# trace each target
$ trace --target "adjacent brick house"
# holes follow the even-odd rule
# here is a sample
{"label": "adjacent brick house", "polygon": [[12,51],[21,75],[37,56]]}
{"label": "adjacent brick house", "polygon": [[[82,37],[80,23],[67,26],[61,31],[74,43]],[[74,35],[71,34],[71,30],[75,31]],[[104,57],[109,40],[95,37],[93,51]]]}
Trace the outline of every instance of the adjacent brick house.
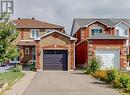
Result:
{"label": "adjacent brick house", "polygon": [[14,24],[19,32],[19,34],[17,38],[14,42],[18,47],[19,52],[20,50],[20,55],[18,59],[15,60],[17,60],[24,64],[25,63],[29,62],[31,60],[36,62],[35,65],[37,69],[48,70],[71,70],[75,68],[75,63],[74,59],[75,51],[75,38],[65,34],[64,27],[57,25],[52,24],[36,20],[34,18],[30,19],[22,19],[18,18],[18,20],[15,20],[10,23]]}
{"label": "adjacent brick house", "polygon": [[130,20],[128,19],[74,19],[72,27],[71,36],[77,38],[76,47],[75,45],[76,51],[76,66],[85,66],[88,64],[89,60],[93,58],[94,57],[98,57],[101,61],[101,67],[102,69],[111,68],[121,69],[125,69],[129,66],[129,62],[127,62],[127,56],[130,52],[129,47],[130,39],[129,41],[130,33]]}

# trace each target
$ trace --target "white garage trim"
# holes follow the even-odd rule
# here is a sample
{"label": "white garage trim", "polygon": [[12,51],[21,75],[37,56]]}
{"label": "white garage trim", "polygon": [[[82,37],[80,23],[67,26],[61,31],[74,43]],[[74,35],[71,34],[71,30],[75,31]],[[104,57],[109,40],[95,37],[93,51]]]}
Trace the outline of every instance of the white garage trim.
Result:
{"label": "white garage trim", "polygon": [[[101,56],[101,58],[103,57],[103,59],[101,59],[101,61],[106,63],[103,63],[104,64],[104,67],[102,65],[101,68],[105,69],[106,68],[106,69],[108,68],[108,69],[114,68],[114,69],[120,69],[120,50],[119,49],[96,49],[96,52],[95,53],[96,53],[96,56]],[[113,64],[112,63],[110,64],[110,62],[108,62],[113,60],[114,63]],[[114,57],[114,59],[111,58]],[[111,65],[112,67],[110,67]],[[106,62],[105,61],[106,61]],[[108,64],[107,63],[108,63]],[[106,66],[106,67],[105,67]]]}

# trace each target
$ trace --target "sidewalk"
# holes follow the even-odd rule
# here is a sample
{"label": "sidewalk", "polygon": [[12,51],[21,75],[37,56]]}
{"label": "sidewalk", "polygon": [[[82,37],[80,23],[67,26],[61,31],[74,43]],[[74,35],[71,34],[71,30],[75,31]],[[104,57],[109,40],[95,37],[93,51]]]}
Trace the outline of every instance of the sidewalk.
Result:
{"label": "sidewalk", "polygon": [[22,95],[22,94],[27,87],[30,83],[31,81],[34,77],[36,73],[37,72],[25,71],[24,70],[25,76],[16,83],[8,90],[3,94],[6,95]]}

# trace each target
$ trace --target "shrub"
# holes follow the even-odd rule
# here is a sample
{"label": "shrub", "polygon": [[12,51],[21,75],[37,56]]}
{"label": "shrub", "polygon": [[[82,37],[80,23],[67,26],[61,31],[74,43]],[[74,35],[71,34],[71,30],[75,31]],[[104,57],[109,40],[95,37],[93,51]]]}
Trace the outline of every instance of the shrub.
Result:
{"label": "shrub", "polygon": [[126,89],[127,90],[125,91],[130,93],[130,85],[129,83]]}
{"label": "shrub", "polygon": [[21,70],[17,68],[14,68],[10,70],[13,72],[21,72]]}
{"label": "shrub", "polygon": [[99,70],[94,73],[93,74],[94,77],[102,81],[106,81],[107,73],[109,71],[105,70]]}
{"label": "shrub", "polygon": [[106,76],[107,80],[107,83],[112,83],[115,79],[116,75],[116,71],[114,70],[108,70],[107,73],[107,78]]}
{"label": "shrub", "polygon": [[127,88],[130,83],[130,76],[126,73],[122,73],[121,77],[120,75],[120,80],[119,80],[121,84],[122,89],[123,88]]}
{"label": "shrub", "polygon": [[32,71],[36,71],[35,64],[30,64],[30,70]]}
{"label": "shrub", "polygon": [[95,73],[99,68],[100,66],[99,60],[95,58],[94,58],[91,60],[90,61],[88,65],[88,67],[91,73]]}
{"label": "shrub", "polygon": [[117,88],[121,88],[122,83],[121,85],[120,80],[120,78],[122,74],[121,72],[117,72],[115,78],[115,80],[113,82],[113,87]]}
{"label": "shrub", "polygon": [[89,74],[91,73],[90,68],[88,66],[84,68],[84,73]]}
{"label": "shrub", "polygon": [[130,83],[130,77],[127,73],[119,72],[116,74],[116,76],[114,81],[114,85],[112,85],[116,88],[128,88]]}

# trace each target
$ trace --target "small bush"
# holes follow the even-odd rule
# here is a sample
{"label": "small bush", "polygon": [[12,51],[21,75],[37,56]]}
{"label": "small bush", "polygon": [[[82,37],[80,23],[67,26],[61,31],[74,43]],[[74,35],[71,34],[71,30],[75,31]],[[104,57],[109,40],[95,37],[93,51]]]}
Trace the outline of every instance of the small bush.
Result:
{"label": "small bush", "polygon": [[32,71],[36,71],[35,64],[30,64],[30,70]]}
{"label": "small bush", "polygon": [[84,68],[84,73],[89,74],[91,73],[90,68],[88,66]]}
{"label": "small bush", "polygon": [[114,82],[114,85],[112,85],[116,88],[128,88],[130,83],[130,76],[126,73],[118,72],[116,75]]}
{"label": "small bush", "polygon": [[93,75],[94,77],[102,81],[106,81],[107,73],[109,71],[105,70],[100,70],[96,71]]}
{"label": "small bush", "polygon": [[125,91],[130,93],[130,85],[129,83],[126,89],[127,90]]}
{"label": "small bush", "polygon": [[116,75],[116,71],[114,70],[108,70],[107,75],[106,79],[107,77],[107,83],[110,83],[108,84],[112,83],[115,79]]}
{"label": "small bush", "polygon": [[14,68],[10,70],[13,72],[21,72],[21,70],[17,68]]}
{"label": "small bush", "polygon": [[120,75],[120,80],[119,80],[121,84],[122,89],[123,88],[127,88],[130,83],[130,76],[128,74],[124,73],[122,73],[121,77]]}
{"label": "small bush", "polygon": [[115,80],[113,82],[113,87],[117,88],[121,88],[122,83],[121,85],[120,80],[120,76],[123,74],[121,72],[117,72],[115,78]]}
{"label": "small bush", "polygon": [[100,63],[98,59],[94,58],[91,60],[90,61],[88,65],[88,69],[89,69],[91,73],[95,73],[100,67]]}

